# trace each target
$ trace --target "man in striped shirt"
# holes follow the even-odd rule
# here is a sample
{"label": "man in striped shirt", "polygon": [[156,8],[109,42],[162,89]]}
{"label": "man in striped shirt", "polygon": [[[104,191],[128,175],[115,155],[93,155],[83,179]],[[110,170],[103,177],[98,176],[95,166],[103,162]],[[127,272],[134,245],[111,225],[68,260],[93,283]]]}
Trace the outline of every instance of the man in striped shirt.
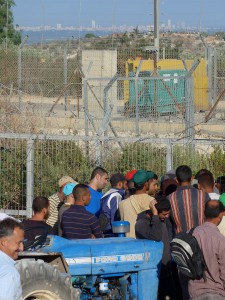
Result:
{"label": "man in striped shirt", "polygon": [[73,183],[77,184],[77,183],[74,179],[69,176],[62,176],[64,177],[60,178],[58,182],[59,190],[58,192],[49,197],[50,207],[50,215],[46,222],[46,223],[52,227],[53,227],[54,232],[57,236],[58,232],[58,213],[61,206],[63,205],[65,197],[63,190],[64,186],[68,183]]}
{"label": "man in striped shirt", "polygon": [[192,171],[190,167],[186,165],[180,165],[176,170],[176,178],[179,185],[176,191],[169,195],[169,199],[171,204],[171,208],[172,214],[175,224],[176,233],[182,232],[182,231],[186,232],[192,228],[204,224],[204,215],[205,203],[210,199],[209,194],[201,190],[195,188],[191,185],[192,177]]}
{"label": "man in striped shirt", "polygon": [[62,236],[69,239],[79,239],[98,238],[102,238],[103,236],[100,227],[99,222],[95,215],[86,210],[85,208],[89,203],[91,198],[89,189],[87,185],[81,184],[77,184],[73,190],[74,200],[75,198],[75,204],[70,206],[70,208],[63,213],[61,222],[62,226]]}

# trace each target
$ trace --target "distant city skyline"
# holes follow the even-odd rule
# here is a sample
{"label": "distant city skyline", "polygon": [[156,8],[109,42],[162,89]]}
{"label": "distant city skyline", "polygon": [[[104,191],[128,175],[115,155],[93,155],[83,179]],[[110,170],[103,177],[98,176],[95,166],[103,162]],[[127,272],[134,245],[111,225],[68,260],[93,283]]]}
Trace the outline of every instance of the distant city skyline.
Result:
{"label": "distant city skyline", "polygon": [[[134,0],[15,0],[16,5],[13,9],[14,15],[14,25],[18,24],[21,27],[46,26],[50,26],[58,28],[66,27],[70,26],[75,27],[88,27],[92,28],[97,26],[104,27],[120,26],[124,25],[129,26],[149,26],[154,24],[153,16],[154,0],[142,0],[138,1]],[[225,28],[225,21],[224,17],[225,5],[225,0],[216,0],[212,1],[208,0],[159,0],[159,11],[160,18],[159,22],[161,26],[171,26],[171,30],[174,26],[187,27],[191,26],[199,29],[206,28]]]}

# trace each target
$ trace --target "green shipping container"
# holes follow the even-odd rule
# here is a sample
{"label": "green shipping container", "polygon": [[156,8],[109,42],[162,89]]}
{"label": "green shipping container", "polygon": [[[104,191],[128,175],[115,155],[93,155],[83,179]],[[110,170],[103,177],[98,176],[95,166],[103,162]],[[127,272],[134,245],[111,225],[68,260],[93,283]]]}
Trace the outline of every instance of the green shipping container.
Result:
{"label": "green shipping container", "polygon": [[[138,104],[140,113],[150,113],[169,114],[178,112],[178,106],[184,103],[185,95],[185,81],[184,77],[186,74],[186,70],[158,70],[158,74],[163,77],[162,79],[151,77],[151,71],[144,71],[139,73],[138,82]],[[135,80],[130,80],[129,89],[129,105],[134,108],[136,104]],[[130,77],[135,77],[135,72],[130,72]]]}

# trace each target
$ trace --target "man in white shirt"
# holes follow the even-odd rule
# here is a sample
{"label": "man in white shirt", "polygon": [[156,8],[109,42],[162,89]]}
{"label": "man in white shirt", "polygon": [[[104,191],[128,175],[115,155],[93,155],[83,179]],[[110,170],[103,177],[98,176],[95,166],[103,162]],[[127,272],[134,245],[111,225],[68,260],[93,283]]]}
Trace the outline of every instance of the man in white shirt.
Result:
{"label": "man in white shirt", "polygon": [[18,252],[23,251],[23,246],[24,234],[23,225],[14,219],[10,218],[7,218],[0,222],[0,300],[22,300],[22,290],[20,280],[20,275],[15,267],[15,261],[18,257]]}

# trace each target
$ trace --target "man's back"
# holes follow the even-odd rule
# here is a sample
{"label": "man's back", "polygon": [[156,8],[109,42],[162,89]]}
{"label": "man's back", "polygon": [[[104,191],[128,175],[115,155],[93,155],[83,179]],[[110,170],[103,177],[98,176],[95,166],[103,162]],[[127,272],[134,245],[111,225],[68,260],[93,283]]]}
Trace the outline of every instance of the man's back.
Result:
{"label": "man's back", "polygon": [[63,203],[62,199],[59,198],[59,194],[57,192],[49,197],[50,207],[50,215],[46,222],[48,224],[52,227],[53,227],[54,233],[57,234],[58,232],[58,212],[60,208],[63,204]]}
{"label": "man's back", "polygon": [[58,217],[58,235],[61,236],[62,236],[62,225],[61,227],[62,215],[63,213],[70,208],[71,204],[67,203],[64,203],[59,210]]}
{"label": "man's back", "polygon": [[204,224],[200,226],[195,229],[193,234],[196,238],[203,253],[206,264],[209,271],[205,271],[206,277],[206,283],[203,279],[199,280],[189,280],[189,291],[191,298],[197,297],[201,295],[206,293],[219,294],[225,298],[225,238],[220,233],[216,225],[209,222],[205,222]]}
{"label": "man's back", "polygon": [[102,237],[102,233],[100,229],[99,223],[96,217],[85,209],[85,207],[80,205],[71,205],[71,207],[64,212],[62,216],[62,223],[63,237],[70,239],[86,239],[91,238],[91,237],[93,233],[95,237],[100,238]]}
{"label": "man's back", "polygon": [[176,232],[178,233],[183,231],[185,232],[190,229],[199,225],[203,224],[204,220],[204,213],[205,203],[210,199],[208,194],[189,185],[187,186],[179,186],[176,191],[169,195],[169,199],[171,204],[171,209],[173,217],[176,227]]}
{"label": "man's back", "polygon": [[124,199],[125,193],[125,191],[121,189],[119,189],[111,188],[108,192],[104,194],[101,200],[101,213],[102,213],[106,216],[108,220],[108,224],[106,226],[105,230],[111,230],[112,226],[112,222],[115,221],[119,220],[118,215],[119,215],[118,211],[119,203]]}
{"label": "man's back", "polygon": [[28,241],[34,240],[36,236],[38,236],[46,234],[54,234],[53,228],[44,221],[41,221],[28,219],[27,220],[23,220],[22,223],[24,225],[25,233],[25,239],[30,240]]}
{"label": "man's back", "polygon": [[126,199],[122,201],[119,205],[119,209],[121,220],[128,221],[130,224],[130,232],[126,234],[127,237],[131,237],[135,238],[135,225],[137,217],[138,214],[149,209],[149,205],[151,201],[153,198],[150,196],[146,194],[139,194],[137,195],[133,195]]}

